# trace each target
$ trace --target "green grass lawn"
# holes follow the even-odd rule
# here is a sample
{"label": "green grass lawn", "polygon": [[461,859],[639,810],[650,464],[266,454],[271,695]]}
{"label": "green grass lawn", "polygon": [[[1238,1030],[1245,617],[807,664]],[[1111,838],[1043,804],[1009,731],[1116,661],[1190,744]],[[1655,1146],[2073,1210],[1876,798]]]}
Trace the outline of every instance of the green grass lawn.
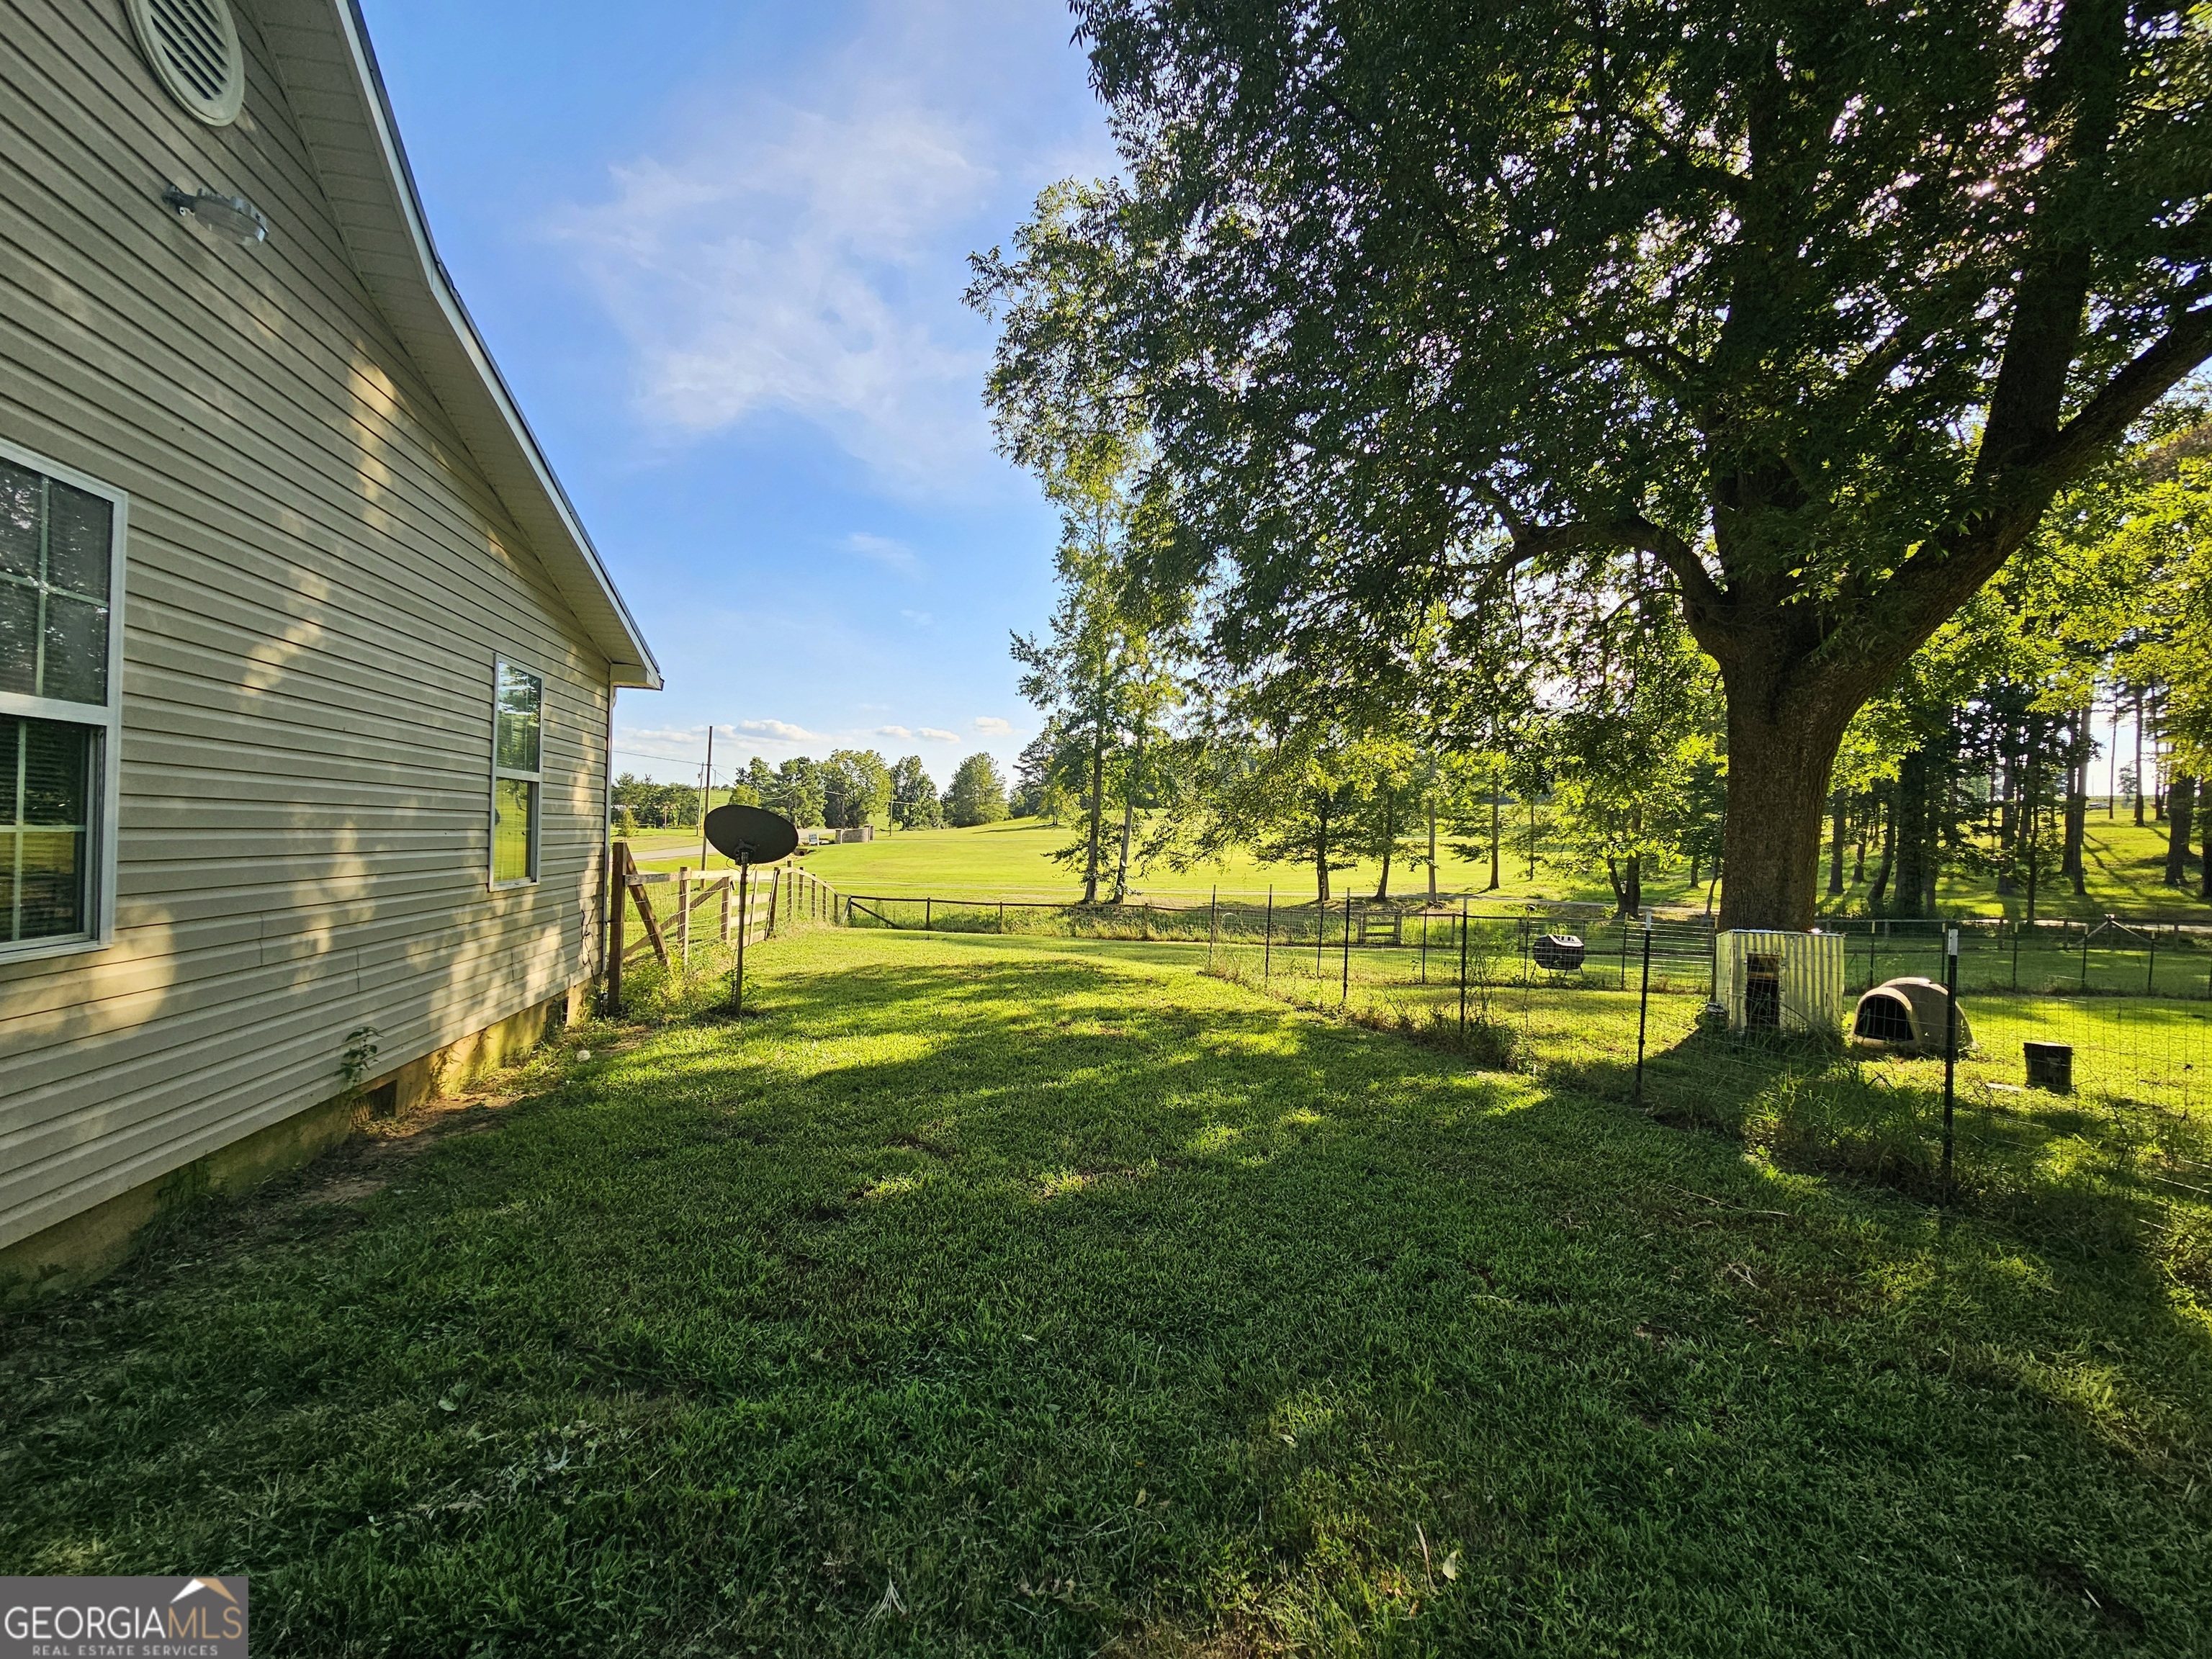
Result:
{"label": "green grass lawn", "polygon": [[[0,1327],[0,1570],[15,1573],[248,1572],[264,1649],[281,1655],[1342,1653],[2185,1655],[2212,1644],[2212,1285],[2141,1226],[2039,1229],[2015,1211],[1934,1209],[1802,1168],[1734,1135],[1667,1127],[1626,1106],[1298,1010],[1199,973],[1194,948],[812,929],[753,952],[762,1018],[580,1028],[512,1079],[506,1098],[356,1146],[253,1198],[192,1212],[106,1285]],[[644,1010],[715,997],[639,973]]]}
{"label": "green grass lawn", "polygon": [[[972,829],[880,832],[875,842],[824,846],[805,854],[805,867],[844,891],[889,896],[1073,900],[1080,896],[1080,878],[1049,856],[1077,836],[1072,826],[1024,818]],[[2195,896],[2195,860],[2186,893],[2164,886],[2165,826],[2134,827],[2124,811],[2110,821],[2093,811],[2085,839],[2087,892],[2077,898],[2068,883],[2049,884],[2037,896],[2039,917],[2099,918],[2108,913],[2158,914],[2212,921],[2212,908]],[[1499,903],[1540,898],[1612,904],[1612,891],[1601,866],[1580,867],[1541,858],[1531,879],[1524,853],[1509,845],[1501,863],[1501,887],[1490,892],[1488,859],[1464,860],[1443,848],[1437,871],[1439,892]],[[1224,899],[1260,901],[1273,883],[1279,902],[1310,903],[1316,886],[1310,866],[1263,863],[1237,854],[1182,872],[1156,866],[1132,880],[1135,894],[1165,902],[1203,902],[1217,887]],[[1939,886],[1939,903],[1952,914],[2023,916],[2024,897],[1999,898],[1987,878],[1950,871]],[[649,831],[631,839],[635,854],[647,869],[699,864],[697,832]],[[1688,884],[1686,868],[1678,867],[1646,877],[1645,902],[1674,909],[1705,908],[1708,890]],[[1855,882],[1847,848],[1846,891],[1839,901],[1826,898],[1823,850],[1823,903],[1839,912],[1864,912],[1877,859],[1869,854],[1867,878]],[[1332,891],[1366,896],[1376,890],[1380,868],[1369,861],[1332,874]],[[1426,894],[1427,870],[1401,863],[1393,868],[1391,893],[1407,899]],[[726,869],[729,861],[710,854],[709,866]]]}

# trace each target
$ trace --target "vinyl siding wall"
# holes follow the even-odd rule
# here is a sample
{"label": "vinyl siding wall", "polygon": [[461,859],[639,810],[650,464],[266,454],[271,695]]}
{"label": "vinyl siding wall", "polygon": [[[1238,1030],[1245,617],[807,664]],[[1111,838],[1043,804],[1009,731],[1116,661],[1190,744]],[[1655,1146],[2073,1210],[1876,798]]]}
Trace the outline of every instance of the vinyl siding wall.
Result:
{"label": "vinyl siding wall", "polygon": [[[234,1],[249,62],[245,113],[234,127],[208,130],[170,101],[139,56],[119,0],[0,0],[0,435],[129,492],[119,852],[114,945],[103,951],[0,965],[0,1248],[332,1096],[349,1032],[377,1026],[382,1073],[564,990],[594,968],[610,676],[362,288],[247,0]],[[540,878],[533,888],[488,890],[492,669],[501,653],[546,677]],[[171,181],[246,195],[270,219],[269,240],[250,251],[216,242],[180,222],[158,198]]]}

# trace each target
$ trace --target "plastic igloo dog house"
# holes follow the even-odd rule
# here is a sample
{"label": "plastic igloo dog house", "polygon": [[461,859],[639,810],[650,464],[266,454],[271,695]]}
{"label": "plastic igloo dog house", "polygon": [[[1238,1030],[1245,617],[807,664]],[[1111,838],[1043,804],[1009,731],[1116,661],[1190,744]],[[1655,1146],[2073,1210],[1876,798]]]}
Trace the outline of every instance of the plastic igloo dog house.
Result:
{"label": "plastic igloo dog house", "polygon": [[[1877,1053],[1940,1055],[1945,1051],[1948,994],[1942,984],[1924,977],[1909,976],[1894,979],[1864,993],[1859,999],[1852,1026],[1852,1046]],[[1957,1014],[1957,1044],[1962,1052],[1972,1045],[1971,1030],[1962,1009]]]}

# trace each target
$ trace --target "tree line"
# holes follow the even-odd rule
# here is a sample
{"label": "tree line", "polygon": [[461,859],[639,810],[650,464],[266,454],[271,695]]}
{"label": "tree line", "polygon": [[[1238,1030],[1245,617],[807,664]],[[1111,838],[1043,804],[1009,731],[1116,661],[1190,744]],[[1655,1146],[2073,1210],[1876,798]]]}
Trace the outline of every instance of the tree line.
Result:
{"label": "tree line", "polygon": [[1643,11],[1540,0],[1481,11],[1285,8],[1211,0],[1077,0],[1078,25],[1121,155],[1116,177],[1048,188],[1007,250],[977,255],[969,300],[1000,328],[987,394],[1001,445],[1060,509],[1060,604],[1046,629],[1013,641],[1026,692],[1049,717],[1030,769],[1080,821],[1065,855],[1094,901],[1125,891],[1131,866],[1237,846],[1310,861],[1317,896],[1354,855],[1432,866],[1438,840],[1503,850],[1509,804],[1545,803],[1554,837],[1607,872],[1625,909],[1658,864],[1717,883],[1723,925],[1804,927],[1871,857],[1875,909],[1924,914],[1942,868],[1968,868],[2028,897],[2079,883],[2097,723],[2119,705],[2152,734],[2132,793],[2168,836],[2168,880],[2186,882],[2212,746],[2203,368],[2212,344],[2212,45],[2177,12],[2074,1],[2045,8],[1858,8],[1699,0]]}
{"label": "tree line", "polygon": [[872,824],[906,830],[977,825],[1001,820],[1024,804],[1018,794],[1012,802],[995,758],[981,751],[962,759],[942,795],[917,755],[890,762],[877,750],[839,749],[822,761],[799,756],[773,765],[756,756],[731,782],[712,786],[659,782],[625,771],[617,775],[612,792],[617,830],[698,827],[702,810],[730,803],[762,806],[778,812],[801,828],[844,829]]}

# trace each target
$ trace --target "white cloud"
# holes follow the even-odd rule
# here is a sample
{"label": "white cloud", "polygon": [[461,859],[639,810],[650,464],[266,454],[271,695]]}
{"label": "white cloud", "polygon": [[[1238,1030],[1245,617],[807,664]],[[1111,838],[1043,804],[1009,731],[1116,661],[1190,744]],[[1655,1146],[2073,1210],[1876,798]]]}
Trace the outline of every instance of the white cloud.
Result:
{"label": "white cloud", "polygon": [[925,726],[918,729],[917,736],[926,739],[944,742],[959,742],[958,734],[943,729]]}
{"label": "white cloud", "polygon": [[584,272],[637,355],[637,399],[651,422],[678,434],[719,431],[763,411],[786,410],[817,423],[887,481],[912,493],[938,495],[965,489],[994,465],[978,389],[989,352],[989,326],[959,306],[969,249],[1003,240],[1031,193],[1048,179],[1114,166],[1095,107],[1069,101],[1072,59],[1064,17],[1029,0],[874,0],[834,56],[788,67],[772,94],[742,86],[701,101],[716,112],[654,153],[612,168],[606,199],[561,211],[551,229],[576,251]]}
{"label": "white cloud", "polygon": [[736,729],[752,736],[777,739],[787,742],[823,741],[823,735],[812,732],[801,726],[777,720],[738,721]]}
{"label": "white cloud", "polygon": [[843,544],[848,550],[886,568],[910,577],[918,576],[921,570],[921,561],[909,547],[901,542],[867,532],[855,532],[847,537]]}
{"label": "white cloud", "polygon": [[1013,729],[1010,721],[1000,717],[991,716],[981,716],[975,718],[973,723],[976,731],[988,734],[1000,735],[1010,734]]}
{"label": "white cloud", "polygon": [[902,609],[900,615],[918,628],[927,628],[933,625],[933,614],[930,612]]}
{"label": "white cloud", "polygon": [[898,740],[909,740],[915,735],[909,728],[898,725],[886,725],[876,728],[876,735]]}

